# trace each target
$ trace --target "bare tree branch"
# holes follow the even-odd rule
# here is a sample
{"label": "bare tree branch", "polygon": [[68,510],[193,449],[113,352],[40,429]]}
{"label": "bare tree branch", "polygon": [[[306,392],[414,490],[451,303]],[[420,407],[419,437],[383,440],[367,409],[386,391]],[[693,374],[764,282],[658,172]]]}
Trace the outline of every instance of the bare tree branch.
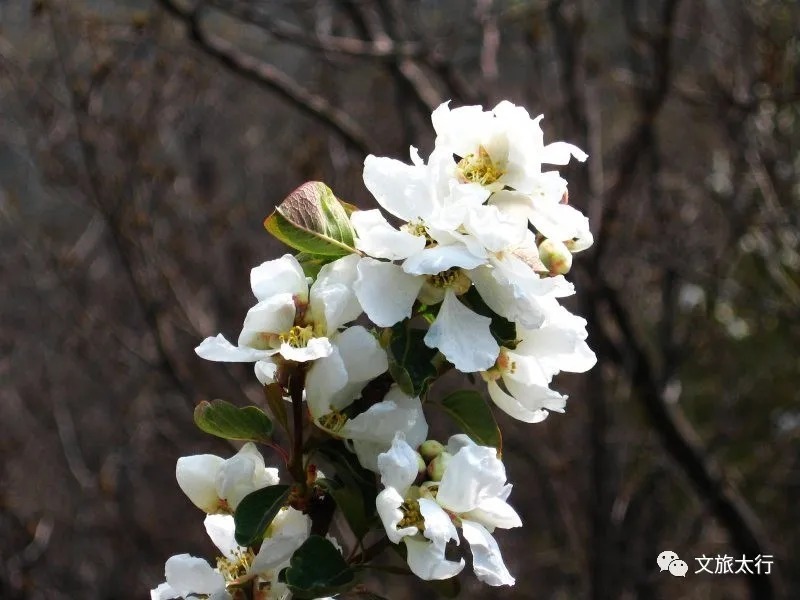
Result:
{"label": "bare tree branch", "polygon": [[202,51],[219,61],[233,72],[277,94],[305,113],[327,126],[340,136],[354,150],[362,155],[369,154],[373,144],[366,133],[357,122],[352,119],[348,113],[330,104],[325,98],[306,89],[295,80],[273,65],[260,60],[239,50],[227,41],[204,30],[198,10],[185,9],[171,0],[156,0],[164,9],[184,23],[188,28],[191,38]]}

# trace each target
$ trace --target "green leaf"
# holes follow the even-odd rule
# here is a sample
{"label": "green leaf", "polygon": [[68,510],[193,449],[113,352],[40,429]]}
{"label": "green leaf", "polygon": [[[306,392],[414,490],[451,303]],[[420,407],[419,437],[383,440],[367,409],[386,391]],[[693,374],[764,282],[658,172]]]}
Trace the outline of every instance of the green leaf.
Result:
{"label": "green leaf", "polygon": [[218,399],[211,402],[203,401],[198,404],[194,412],[194,423],[205,432],[225,439],[253,441],[264,443],[270,442],[273,426],[268,416],[259,407],[251,406],[240,408],[228,402]]}
{"label": "green leaf", "polygon": [[436,348],[429,348],[423,341],[427,331],[408,327],[408,319],[391,327],[392,335],[387,350],[389,361],[389,373],[405,393],[411,396],[420,396],[428,387],[437,374],[437,369],[433,361],[437,353]]}
{"label": "green leaf", "polygon": [[329,493],[349,524],[351,530],[359,541],[369,532],[375,522],[373,511],[374,498],[372,503],[365,502],[365,495],[358,487],[330,479],[320,479],[315,482]]}
{"label": "green leaf", "polygon": [[450,417],[456,421],[462,430],[474,441],[478,444],[495,448],[499,451],[503,450],[501,434],[489,406],[481,394],[473,390],[461,390],[453,393],[442,400],[441,405]]}
{"label": "green leaf", "polygon": [[264,222],[264,227],[275,237],[289,246],[314,257],[323,256],[339,257],[354,253],[354,231],[350,223],[346,209],[329,188],[323,182],[306,182],[291,193]]}
{"label": "green leaf", "polygon": [[356,206],[349,203],[343,200],[339,199],[339,201],[348,217],[353,213],[359,210]]}
{"label": "green leaf", "polygon": [[240,546],[249,546],[255,544],[263,538],[264,534],[274,518],[285,503],[290,491],[290,485],[274,485],[257,490],[244,497],[239,504],[234,514],[235,530],[235,539]]}
{"label": "green leaf", "polygon": [[320,455],[329,462],[332,472],[323,464],[323,468],[332,478],[318,480],[319,485],[332,495],[334,501],[342,511],[355,536],[360,540],[370,531],[377,522],[375,499],[378,492],[375,474],[361,466],[356,456],[345,448],[339,440],[328,440],[315,450],[315,456]]}
{"label": "green leaf", "polygon": [[336,476],[345,479],[352,481],[362,488],[370,492],[375,491],[371,496],[373,500],[377,494],[376,478],[375,473],[366,469],[360,465],[356,456],[345,448],[341,441],[331,439],[319,445],[314,452],[320,454],[329,461],[336,472]]}
{"label": "green leaf", "polygon": [[295,552],[290,560],[290,566],[282,572],[282,577],[289,586],[295,597],[303,599],[310,599],[333,595],[351,588],[356,584],[355,570],[350,567],[339,552],[330,541],[320,536],[312,535]]}
{"label": "green leaf", "polygon": [[305,252],[298,252],[295,256],[303,270],[306,277],[316,278],[318,275],[322,267],[337,258],[336,256],[315,255]]}
{"label": "green leaf", "polygon": [[481,297],[476,287],[472,286],[468,291],[460,297],[461,301],[478,314],[487,317],[491,319],[490,328],[491,333],[499,345],[514,349],[517,344],[515,324],[496,313],[488,307]]}

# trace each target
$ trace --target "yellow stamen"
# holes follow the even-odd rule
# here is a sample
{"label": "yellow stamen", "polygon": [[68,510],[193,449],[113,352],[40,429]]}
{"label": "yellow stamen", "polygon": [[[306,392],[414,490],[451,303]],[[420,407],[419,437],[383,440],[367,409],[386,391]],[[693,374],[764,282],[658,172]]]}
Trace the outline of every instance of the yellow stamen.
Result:
{"label": "yellow stamen", "polygon": [[302,327],[300,326],[294,326],[286,332],[279,335],[279,339],[281,343],[286,343],[295,348],[299,348],[306,347],[308,343],[314,336],[313,327],[309,326]]}
{"label": "yellow stamen", "polygon": [[409,527],[413,526],[418,528],[420,532],[424,532],[424,519],[421,513],[418,500],[407,500],[401,504],[400,509],[403,512],[404,516],[398,523],[398,527],[401,528]]}
{"label": "yellow stamen", "polygon": [[252,565],[255,555],[251,549],[234,550],[234,556],[230,558],[222,557],[217,557],[217,568],[224,578],[227,585],[237,582],[240,578],[245,576]]}
{"label": "yellow stamen", "polygon": [[480,146],[477,154],[470,154],[462,158],[457,165],[461,176],[465,182],[477,183],[484,186],[489,185],[497,181],[505,174],[505,170],[494,162],[485,148]]}
{"label": "yellow stamen", "polygon": [[335,409],[323,416],[318,420],[321,427],[335,433],[342,429],[348,419],[347,416]]}

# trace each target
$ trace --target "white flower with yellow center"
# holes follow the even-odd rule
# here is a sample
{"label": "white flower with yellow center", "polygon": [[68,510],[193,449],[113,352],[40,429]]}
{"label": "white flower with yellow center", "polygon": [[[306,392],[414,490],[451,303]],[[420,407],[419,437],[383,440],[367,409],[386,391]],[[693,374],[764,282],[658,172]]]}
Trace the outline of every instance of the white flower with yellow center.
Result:
{"label": "white flower with yellow center", "polygon": [[564,142],[556,142],[545,145],[540,123],[542,116],[532,119],[526,110],[507,101],[503,101],[490,111],[484,111],[481,106],[466,106],[450,110],[448,102],[443,104],[433,111],[432,121],[436,134],[436,151],[442,149],[460,158],[454,173],[460,181],[477,184],[493,193],[509,187],[521,193],[535,192],[541,186],[542,164],[565,165],[573,157],[581,161],[586,160],[587,155],[575,146]]}
{"label": "white flower with yellow center", "polygon": [[451,578],[464,568],[464,559],[455,562],[445,559],[445,547],[451,541],[459,542],[456,526],[460,527],[473,555],[473,568],[478,579],[492,586],[513,585],[515,581],[505,566],[498,546],[491,533],[496,528],[518,527],[522,524],[518,515],[506,501],[512,488],[506,482],[505,469],[495,449],[476,445],[464,435],[452,436],[446,450],[452,457],[446,464],[439,482],[426,482],[418,486],[412,485],[419,474],[419,456],[399,434],[389,450],[377,458],[384,487],[376,499],[377,510],[390,540],[394,543],[405,543],[408,551],[407,558],[410,569],[419,577],[426,580]]}
{"label": "white flower with yellow center", "polygon": [[526,329],[518,325],[517,330],[518,343],[514,349],[502,348],[496,366],[481,375],[487,383],[490,396],[497,406],[514,418],[529,423],[539,422],[545,419],[551,411],[564,412],[567,397],[553,390],[549,386],[554,376],[561,371],[574,372],[586,372],[596,364],[596,357],[586,343],[586,321],[554,303],[540,328]]}
{"label": "white flower with yellow center", "polygon": [[490,332],[491,319],[478,314],[463,304],[457,297],[468,291],[471,282],[462,269],[451,268],[441,272],[435,271],[428,275],[414,275],[407,273],[398,265],[365,257],[358,264],[354,291],[364,311],[375,324],[382,327],[388,327],[410,316],[417,297],[424,303],[430,305],[440,304],[437,315],[423,341],[428,347],[436,348],[461,372],[473,372],[487,369],[494,363],[500,348]]}
{"label": "white flower with yellow center", "polygon": [[252,581],[265,593],[262,597],[271,600],[283,599],[289,590],[277,580],[280,570],[287,566],[292,555],[310,535],[311,521],[308,516],[290,507],[285,507],[276,515],[257,553],[236,544],[234,518],[229,515],[208,515],[204,522],[208,534],[221,553],[214,568],[203,559],[184,554],[173,556],[167,560],[165,567],[166,581],[151,591],[151,600],[206,597],[212,600],[230,600],[234,597],[228,591],[229,587]]}
{"label": "white flower with yellow center", "polygon": [[247,494],[265,487],[278,484],[279,480],[277,468],[266,468],[263,457],[252,442],[245,443],[237,454],[227,460],[215,455],[195,455],[179,458],[176,465],[176,477],[180,487],[191,501],[199,508],[208,514],[223,513],[232,513]]}
{"label": "white flower with yellow center", "polygon": [[362,312],[352,290],[358,256],[351,255],[325,265],[310,288],[301,266],[293,256],[288,254],[278,259],[266,262],[251,271],[251,286],[258,303],[248,311],[236,347],[221,334],[205,339],[196,349],[198,356],[210,360],[228,362],[256,362],[256,374],[263,384],[272,382],[277,368],[272,358],[278,354],[286,360],[301,362],[312,361],[330,354],[333,350],[329,339],[341,326],[357,318]]}

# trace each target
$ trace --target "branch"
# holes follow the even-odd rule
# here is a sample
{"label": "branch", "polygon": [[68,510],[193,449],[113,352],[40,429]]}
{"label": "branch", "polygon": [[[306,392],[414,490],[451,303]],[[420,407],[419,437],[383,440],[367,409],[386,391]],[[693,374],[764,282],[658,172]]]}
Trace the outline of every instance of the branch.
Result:
{"label": "branch", "polygon": [[260,60],[240,50],[225,40],[205,31],[201,25],[200,15],[197,9],[191,10],[180,6],[172,0],[157,0],[160,6],[186,25],[192,39],[197,47],[236,74],[277,94],[292,105],[323,124],[339,135],[354,150],[363,155],[369,154],[373,144],[362,127],[344,111],[332,105],[323,97],[308,90],[288,75],[271,64]]}
{"label": "branch", "polygon": [[620,200],[631,188],[641,160],[648,155],[648,148],[653,144],[653,129],[657,118],[666,100],[671,86],[673,71],[671,52],[674,35],[674,25],[681,0],[665,0],[662,10],[662,18],[657,34],[650,36],[644,36],[637,30],[632,32],[635,44],[639,44],[643,36],[651,40],[650,48],[652,55],[652,71],[656,74],[652,85],[639,94],[640,113],[637,123],[616,152],[619,168],[610,186],[603,192],[601,220],[596,226],[596,241],[593,253],[593,261],[596,270],[607,245],[607,241],[611,236],[607,233],[612,230],[619,216]]}
{"label": "branch", "polygon": [[273,19],[262,9],[251,3],[243,3],[232,0],[212,0],[213,6],[242,21],[256,26],[270,34],[276,39],[321,52],[339,54],[357,57],[389,60],[418,57],[428,51],[422,44],[415,42],[395,41],[387,37],[371,40],[318,34],[310,35],[301,28],[286,22]]}
{"label": "branch", "polygon": [[[707,501],[713,514],[727,530],[737,551],[748,556],[769,554],[758,519],[745,500],[727,479],[718,463],[706,454],[698,436],[675,403],[668,403],[665,398],[665,391],[643,345],[634,331],[629,315],[622,305],[616,292],[607,285],[597,291],[598,298],[607,304],[617,325],[625,338],[625,366],[630,375],[632,384],[667,452],[680,466],[691,482],[699,496]],[[769,577],[753,574],[748,576],[748,583],[755,598],[769,599],[775,597],[773,585]]]}

